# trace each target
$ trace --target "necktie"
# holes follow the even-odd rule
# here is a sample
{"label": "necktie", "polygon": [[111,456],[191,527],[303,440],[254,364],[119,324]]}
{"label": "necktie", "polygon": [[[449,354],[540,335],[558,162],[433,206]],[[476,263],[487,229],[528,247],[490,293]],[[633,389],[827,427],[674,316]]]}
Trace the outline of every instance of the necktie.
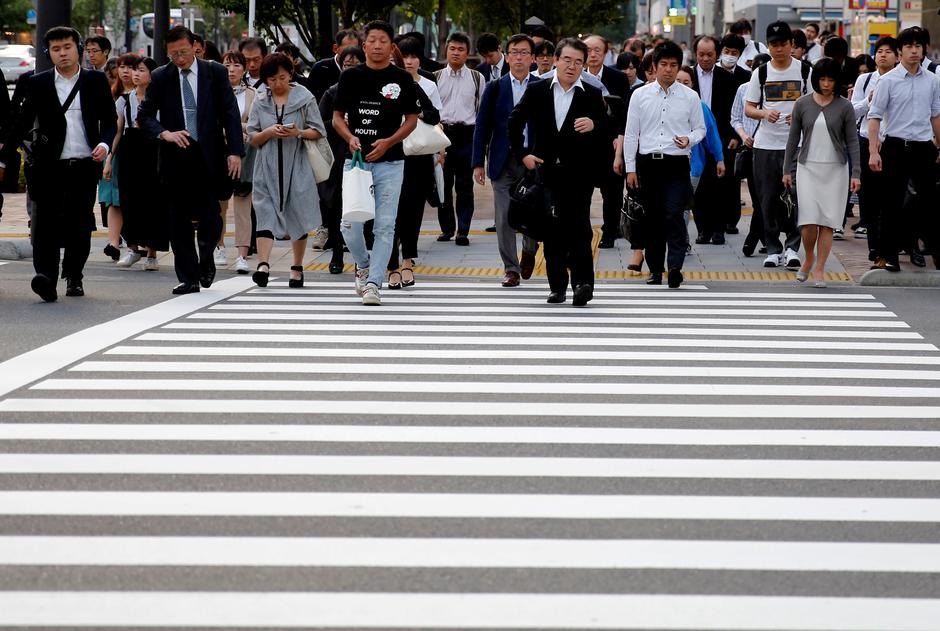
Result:
{"label": "necktie", "polygon": [[191,73],[191,69],[185,69],[181,71],[183,76],[182,87],[183,105],[186,127],[187,131],[194,140],[198,140],[196,99],[191,85],[189,81],[189,77]]}

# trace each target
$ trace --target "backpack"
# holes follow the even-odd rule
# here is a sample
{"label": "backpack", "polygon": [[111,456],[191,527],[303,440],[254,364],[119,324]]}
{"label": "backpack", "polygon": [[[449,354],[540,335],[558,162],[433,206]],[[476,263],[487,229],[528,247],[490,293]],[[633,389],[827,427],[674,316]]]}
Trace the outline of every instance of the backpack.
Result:
{"label": "backpack", "polygon": [[[475,70],[468,68],[474,83],[474,99],[475,105],[474,109],[477,114],[479,112],[480,90],[480,86],[483,79],[482,74]],[[444,70],[444,69],[434,71],[435,80],[436,84],[438,82]]]}
{"label": "backpack", "polygon": [[937,74],[936,73],[938,66],[939,65],[935,62],[929,62],[927,68],[929,72]]}

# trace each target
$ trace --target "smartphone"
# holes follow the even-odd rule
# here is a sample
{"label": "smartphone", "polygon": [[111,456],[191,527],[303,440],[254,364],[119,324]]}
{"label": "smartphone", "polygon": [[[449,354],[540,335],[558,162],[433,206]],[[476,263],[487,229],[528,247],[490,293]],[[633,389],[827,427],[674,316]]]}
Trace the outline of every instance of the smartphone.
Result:
{"label": "smartphone", "polygon": [[288,124],[284,124],[281,126],[288,129],[292,129],[295,128],[295,123],[286,123]]}

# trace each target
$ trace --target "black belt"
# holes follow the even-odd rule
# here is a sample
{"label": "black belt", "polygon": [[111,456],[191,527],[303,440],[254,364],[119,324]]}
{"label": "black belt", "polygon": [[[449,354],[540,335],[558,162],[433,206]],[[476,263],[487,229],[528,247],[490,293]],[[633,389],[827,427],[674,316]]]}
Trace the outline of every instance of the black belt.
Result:
{"label": "black belt", "polygon": [[474,124],[452,123],[444,123],[443,126],[445,129],[452,129],[457,130],[466,128],[467,129],[474,129]]}
{"label": "black belt", "polygon": [[913,147],[925,145],[934,145],[933,141],[929,140],[922,141],[910,140],[894,137],[886,137],[883,144],[887,144],[888,142],[899,143],[906,147]]}
{"label": "black belt", "polygon": [[661,152],[654,152],[647,154],[638,154],[637,158],[647,160],[682,161],[689,162],[689,157],[686,155],[674,155]]}
{"label": "black belt", "polygon": [[58,161],[59,164],[70,168],[76,166],[89,163],[94,160],[90,157],[85,158],[80,158],[62,159]]}

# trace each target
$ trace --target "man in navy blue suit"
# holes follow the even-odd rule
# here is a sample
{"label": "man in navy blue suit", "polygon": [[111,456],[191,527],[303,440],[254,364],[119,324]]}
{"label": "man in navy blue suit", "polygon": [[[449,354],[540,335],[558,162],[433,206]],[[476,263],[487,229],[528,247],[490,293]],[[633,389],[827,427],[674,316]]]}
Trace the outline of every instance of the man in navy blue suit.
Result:
{"label": "man in navy blue suit", "polygon": [[533,271],[538,242],[528,237],[523,237],[523,249],[521,262],[517,257],[516,232],[508,223],[508,213],[511,184],[525,173],[525,168],[510,149],[508,126],[509,115],[522,96],[529,84],[541,81],[531,75],[529,69],[534,55],[534,43],[528,35],[519,34],[510,38],[507,47],[507,63],[510,71],[498,80],[487,85],[482,98],[474,132],[472,162],[474,179],[480,185],[484,185],[486,172],[484,166],[488,158],[488,174],[492,183],[494,194],[495,220],[499,253],[504,266],[505,274],[502,283],[503,287],[514,287],[520,285],[520,278],[529,279]]}
{"label": "man in navy blue suit", "polygon": [[482,58],[483,62],[476,67],[476,70],[481,73],[487,82],[493,82],[506,75],[509,71],[509,65],[505,57],[500,50],[501,46],[500,40],[495,34],[489,33],[483,33],[478,38],[476,43],[477,51]]}

